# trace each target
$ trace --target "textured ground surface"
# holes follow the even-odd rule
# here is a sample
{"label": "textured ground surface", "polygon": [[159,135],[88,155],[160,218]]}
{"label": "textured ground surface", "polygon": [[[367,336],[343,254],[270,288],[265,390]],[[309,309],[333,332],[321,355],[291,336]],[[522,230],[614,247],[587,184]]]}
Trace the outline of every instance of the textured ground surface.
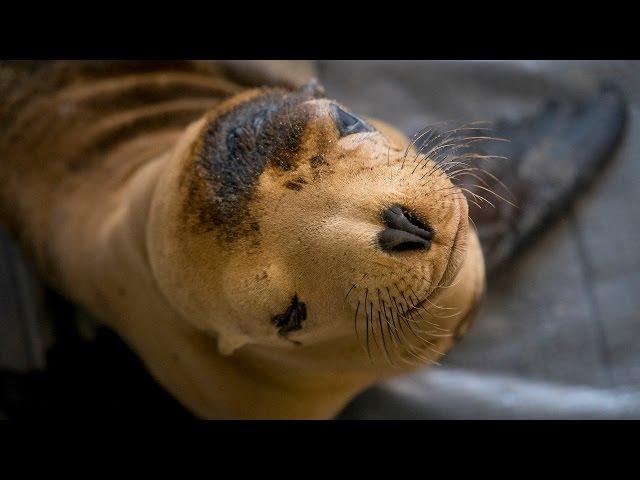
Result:
{"label": "textured ground surface", "polygon": [[[623,62],[378,62],[319,62],[319,75],[329,94],[359,113],[380,117],[411,135],[429,123],[445,120],[464,122],[518,117],[539,107],[546,97],[589,91],[602,79],[612,78],[623,87],[630,101],[630,121],[625,140],[609,168],[565,216],[512,266],[491,284],[489,293],[471,332],[438,366],[366,391],[345,410],[342,418],[640,418],[640,187],[640,63]],[[4,240],[0,240],[0,367],[23,370],[44,365],[42,349],[48,338],[37,303],[29,300],[42,294],[40,288]],[[109,356],[116,346],[103,349],[89,349],[105,370],[69,357],[60,369],[67,372],[72,365],[89,365],[78,378],[69,373],[62,390],[68,392],[71,384],[92,388],[86,381],[104,373],[98,387],[110,392],[112,405],[132,405],[126,390],[142,382],[132,374],[127,389]],[[81,402],[103,413],[111,406],[94,403],[106,396],[98,392]],[[72,411],[76,391],[58,401]],[[122,364],[121,372],[132,372],[128,358]],[[149,410],[148,403],[138,400],[139,411]],[[119,377],[110,384],[106,376]],[[150,397],[160,395],[151,389]]]}

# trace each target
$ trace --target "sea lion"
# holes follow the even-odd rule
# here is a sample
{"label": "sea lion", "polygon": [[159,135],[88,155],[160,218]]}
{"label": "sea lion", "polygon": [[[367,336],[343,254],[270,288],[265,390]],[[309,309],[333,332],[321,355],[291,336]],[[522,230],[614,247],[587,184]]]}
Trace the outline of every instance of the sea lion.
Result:
{"label": "sea lion", "polygon": [[439,160],[446,136],[433,137],[429,149],[420,151],[404,135],[379,120],[360,118],[343,105],[327,98],[315,81],[296,89],[289,86],[250,88],[233,81],[207,62],[55,62],[2,65],[2,106],[0,112],[0,194],[2,221],[53,286],[115,330],[138,354],[154,377],[189,409],[203,418],[331,418],[358,392],[384,378],[436,361],[461,335],[484,288],[484,264],[478,240],[468,221],[468,203]]}

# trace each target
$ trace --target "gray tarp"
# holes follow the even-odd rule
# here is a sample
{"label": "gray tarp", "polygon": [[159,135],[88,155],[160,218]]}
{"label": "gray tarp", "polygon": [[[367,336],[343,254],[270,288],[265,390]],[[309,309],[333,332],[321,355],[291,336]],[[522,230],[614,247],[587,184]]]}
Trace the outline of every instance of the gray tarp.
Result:
{"label": "gray tarp", "polygon": [[490,285],[490,290],[471,331],[442,361],[442,366],[429,368],[372,389],[356,398],[343,414],[341,418],[640,418],[640,207],[640,140],[639,133],[640,62],[481,61],[465,62],[348,61],[319,63],[319,74],[329,96],[345,103],[355,112],[384,119],[411,136],[429,123],[448,120],[461,122],[519,117],[541,106],[546,97],[594,90],[601,79],[613,79],[624,89],[630,104],[630,123],[623,143],[611,165],[570,211],[522,257]]}

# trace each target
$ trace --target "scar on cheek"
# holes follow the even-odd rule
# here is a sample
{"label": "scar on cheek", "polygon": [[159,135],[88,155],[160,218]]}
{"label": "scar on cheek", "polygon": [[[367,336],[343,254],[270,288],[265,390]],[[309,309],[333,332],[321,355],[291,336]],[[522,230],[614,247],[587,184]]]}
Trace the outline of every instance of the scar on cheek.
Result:
{"label": "scar on cheek", "polygon": [[292,190],[298,191],[302,189],[304,184],[307,184],[307,182],[304,178],[300,177],[293,181],[289,181],[285,183],[285,187]]}
{"label": "scar on cheek", "polygon": [[302,189],[302,185],[299,184],[294,182],[287,182],[285,185],[286,188],[293,190],[298,191]]}
{"label": "scar on cheek", "polygon": [[280,335],[286,337],[289,332],[299,330],[302,328],[302,323],[307,317],[306,303],[299,301],[297,294],[294,295],[290,304],[287,308],[284,313],[274,316],[271,321],[278,329]]}
{"label": "scar on cheek", "polygon": [[310,164],[312,168],[316,168],[327,163],[323,156],[322,155],[318,155],[313,157],[310,159]]}

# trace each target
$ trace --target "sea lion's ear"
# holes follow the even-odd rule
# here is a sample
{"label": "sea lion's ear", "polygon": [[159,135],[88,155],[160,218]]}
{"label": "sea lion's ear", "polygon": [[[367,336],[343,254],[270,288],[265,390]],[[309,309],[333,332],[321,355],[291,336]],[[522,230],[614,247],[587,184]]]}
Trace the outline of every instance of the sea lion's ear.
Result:
{"label": "sea lion's ear", "polygon": [[324,87],[320,84],[318,80],[314,77],[302,86],[298,90],[301,94],[308,97],[317,99],[318,98],[323,98],[325,95],[325,91]]}

